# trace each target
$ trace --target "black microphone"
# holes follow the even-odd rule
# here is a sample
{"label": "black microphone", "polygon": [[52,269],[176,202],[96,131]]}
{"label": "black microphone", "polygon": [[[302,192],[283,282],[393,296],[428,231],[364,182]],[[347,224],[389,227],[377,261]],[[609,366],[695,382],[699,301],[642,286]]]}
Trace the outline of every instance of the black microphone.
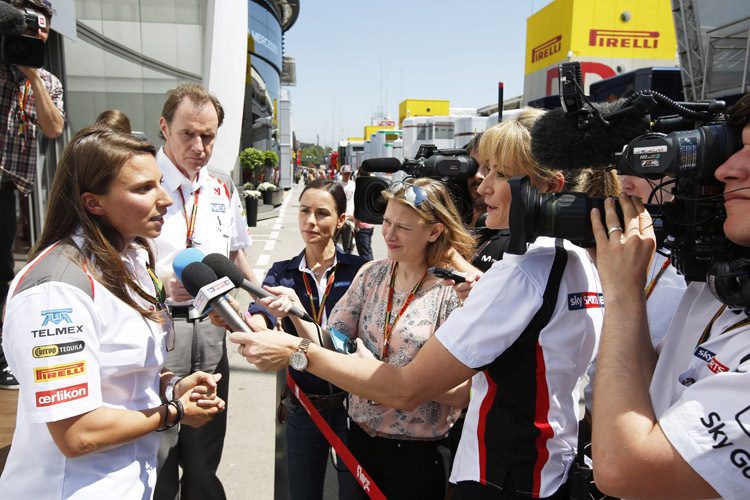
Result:
{"label": "black microphone", "polygon": [[[187,265],[182,272],[182,282],[185,288],[196,300],[194,304],[198,301],[205,300],[204,305],[213,307],[227,323],[233,331],[240,331],[248,333],[253,333],[250,328],[229,303],[223,293],[217,292],[223,288],[231,289],[231,285],[227,285],[224,283],[216,283],[218,280],[216,273],[208,266],[200,262],[194,262]],[[210,284],[214,284],[213,290],[207,290],[203,287]],[[206,308],[200,307],[202,313]]]}
{"label": "black microphone", "polygon": [[23,12],[9,4],[3,1],[0,1],[0,35],[22,35],[26,28],[26,20]]}
{"label": "black microphone", "polygon": [[[594,120],[584,129],[579,128],[579,114],[567,114],[559,108],[547,112],[536,120],[531,130],[531,148],[533,157],[541,165],[561,171],[600,167],[605,167],[614,162],[614,154],[619,152],[633,139],[649,131],[649,123],[646,118],[634,112],[611,120],[611,126],[606,127]],[[604,116],[622,107],[623,100],[610,103],[594,103],[594,107]]]}
{"label": "black microphone", "polygon": [[[217,276],[225,276],[229,278],[235,286],[245,290],[257,298],[268,297],[277,298],[277,296],[247,280],[241,270],[234,265],[226,256],[216,253],[212,253],[203,258],[202,262],[215,272]],[[314,322],[313,318],[305,311],[293,306],[289,313],[306,321]]]}
{"label": "black microphone", "polygon": [[368,172],[374,172],[391,173],[396,172],[402,169],[402,163],[397,158],[391,157],[389,158],[375,158],[364,160],[359,167]]}

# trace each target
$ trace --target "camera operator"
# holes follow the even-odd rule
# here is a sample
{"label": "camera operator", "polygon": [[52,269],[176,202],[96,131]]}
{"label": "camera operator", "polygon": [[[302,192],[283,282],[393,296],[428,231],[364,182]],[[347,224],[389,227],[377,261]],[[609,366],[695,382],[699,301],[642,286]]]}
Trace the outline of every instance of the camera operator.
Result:
{"label": "camera operator", "polygon": [[[37,126],[45,136],[54,139],[62,134],[65,119],[62,86],[59,80],[46,69],[16,66],[2,62],[0,66],[0,194],[0,287],[0,312],[4,306],[9,284],[14,275],[14,264],[13,249],[16,232],[16,187],[25,198],[32,191],[36,174],[37,148]],[[23,0],[20,5],[44,16],[47,21],[36,30],[27,29],[23,34],[38,37],[46,44],[52,12],[49,2],[42,0]],[[4,355],[0,350],[0,388],[17,389],[19,384],[8,368]],[[0,332],[2,329],[2,321],[0,317]]]}
{"label": "camera operator", "polygon": [[[750,490],[750,408],[747,396],[750,369],[750,329],[747,311],[732,310],[715,298],[707,283],[691,283],[678,306],[665,338],[655,353],[650,340],[645,294],[646,274],[656,243],[651,218],[640,201],[623,194],[620,198],[625,224],[619,222],[611,198],[605,204],[607,228],[602,225],[598,211],[592,211],[591,218],[597,244],[597,263],[607,304],[594,391],[593,439],[594,471],[598,488],[607,494],[630,498],[707,498],[746,499]],[[742,147],[715,171],[715,178],[724,183],[726,218],[723,227],[726,238],[741,246],[750,247],[750,108],[749,93],[729,110],[730,123],[742,131]],[[735,284],[747,298],[747,273],[739,273]],[[737,259],[736,263],[742,265],[747,259]]]}

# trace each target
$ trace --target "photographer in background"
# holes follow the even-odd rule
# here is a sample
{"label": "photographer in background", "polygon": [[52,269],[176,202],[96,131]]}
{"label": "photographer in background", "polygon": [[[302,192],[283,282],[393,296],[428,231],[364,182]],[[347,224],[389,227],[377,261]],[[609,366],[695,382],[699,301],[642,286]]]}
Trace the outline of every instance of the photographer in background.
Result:
{"label": "photographer in background", "polygon": [[[607,494],[628,498],[707,498],[746,499],[750,490],[750,409],[747,390],[750,379],[750,321],[747,310],[729,308],[714,297],[707,283],[691,283],[678,306],[666,335],[656,353],[650,339],[645,295],[646,273],[656,245],[651,218],[640,201],[623,194],[619,200],[622,207],[624,224],[619,223],[612,198],[606,201],[606,228],[602,225],[598,211],[592,211],[591,218],[597,242],[597,264],[607,304],[594,384],[593,453],[597,487]],[[715,171],[715,178],[725,183],[724,194],[726,217],[723,227],[726,238],[743,247],[750,246],[750,103],[749,93],[728,111],[729,123],[742,132],[742,147]],[[737,271],[731,285],[747,303],[748,287],[747,259],[736,259]]]}
{"label": "photographer in background", "polygon": [[[0,156],[0,253],[0,312],[4,306],[9,284],[14,275],[14,263],[13,250],[16,232],[16,188],[20,191],[24,198],[32,192],[36,176],[37,148],[37,126],[45,136],[53,140],[62,134],[65,120],[62,85],[58,79],[45,69],[17,66],[0,62]],[[50,3],[44,0],[24,0],[15,4],[22,8],[27,8],[43,16],[45,20],[36,31],[28,29],[23,34],[37,37],[46,43],[52,14]],[[18,383],[9,368],[4,355],[0,349],[0,389],[18,389]],[[0,333],[2,330],[2,320],[0,316]]]}

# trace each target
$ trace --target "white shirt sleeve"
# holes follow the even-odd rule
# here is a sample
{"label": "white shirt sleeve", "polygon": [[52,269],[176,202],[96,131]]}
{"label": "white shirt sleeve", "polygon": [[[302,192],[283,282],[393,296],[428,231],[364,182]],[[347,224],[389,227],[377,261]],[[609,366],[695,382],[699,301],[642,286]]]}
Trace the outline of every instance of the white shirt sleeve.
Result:
{"label": "white shirt sleeve", "polygon": [[93,301],[76,287],[58,282],[51,282],[35,286],[13,297],[8,303],[4,332],[3,345],[13,372],[20,382],[19,405],[23,406],[24,413],[33,423],[42,423],[59,420],[84,413],[102,406],[99,352],[99,336],[100,322]]}

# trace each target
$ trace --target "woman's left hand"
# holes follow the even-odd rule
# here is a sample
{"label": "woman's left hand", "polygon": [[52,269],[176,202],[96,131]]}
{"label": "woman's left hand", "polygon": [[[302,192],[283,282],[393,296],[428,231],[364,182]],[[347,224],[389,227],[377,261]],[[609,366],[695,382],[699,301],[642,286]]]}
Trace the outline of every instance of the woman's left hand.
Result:
{"label": "woman's left hand", "polygon": [[357,350],[351,354],[361,358],[368,359],[377,360],[374,354],[368,349],[360,338],[356,338],[356,342]]}
{"label": "woman's left hand", "polygon": [[217,405],[222,400],[217,397],[217,383],[221,378],[221,374],[211,374],[201,371],[197,371],[182,379],[175,385],[174,392],[174,397],[177,399],[181,398],[187,391],[192,390],[190,397],[190,401],[197,401],[198,405],[206,408]]}
{"label": "woman's left hand", "polygon": [[286,367],[289,363],[291,354],[296,351],[301,339],[285,333],[271,330],[263,330],[250,333],[242,332],[232,332],[228,339],[238,345],[238,353],[262,371],[275,371]]}

